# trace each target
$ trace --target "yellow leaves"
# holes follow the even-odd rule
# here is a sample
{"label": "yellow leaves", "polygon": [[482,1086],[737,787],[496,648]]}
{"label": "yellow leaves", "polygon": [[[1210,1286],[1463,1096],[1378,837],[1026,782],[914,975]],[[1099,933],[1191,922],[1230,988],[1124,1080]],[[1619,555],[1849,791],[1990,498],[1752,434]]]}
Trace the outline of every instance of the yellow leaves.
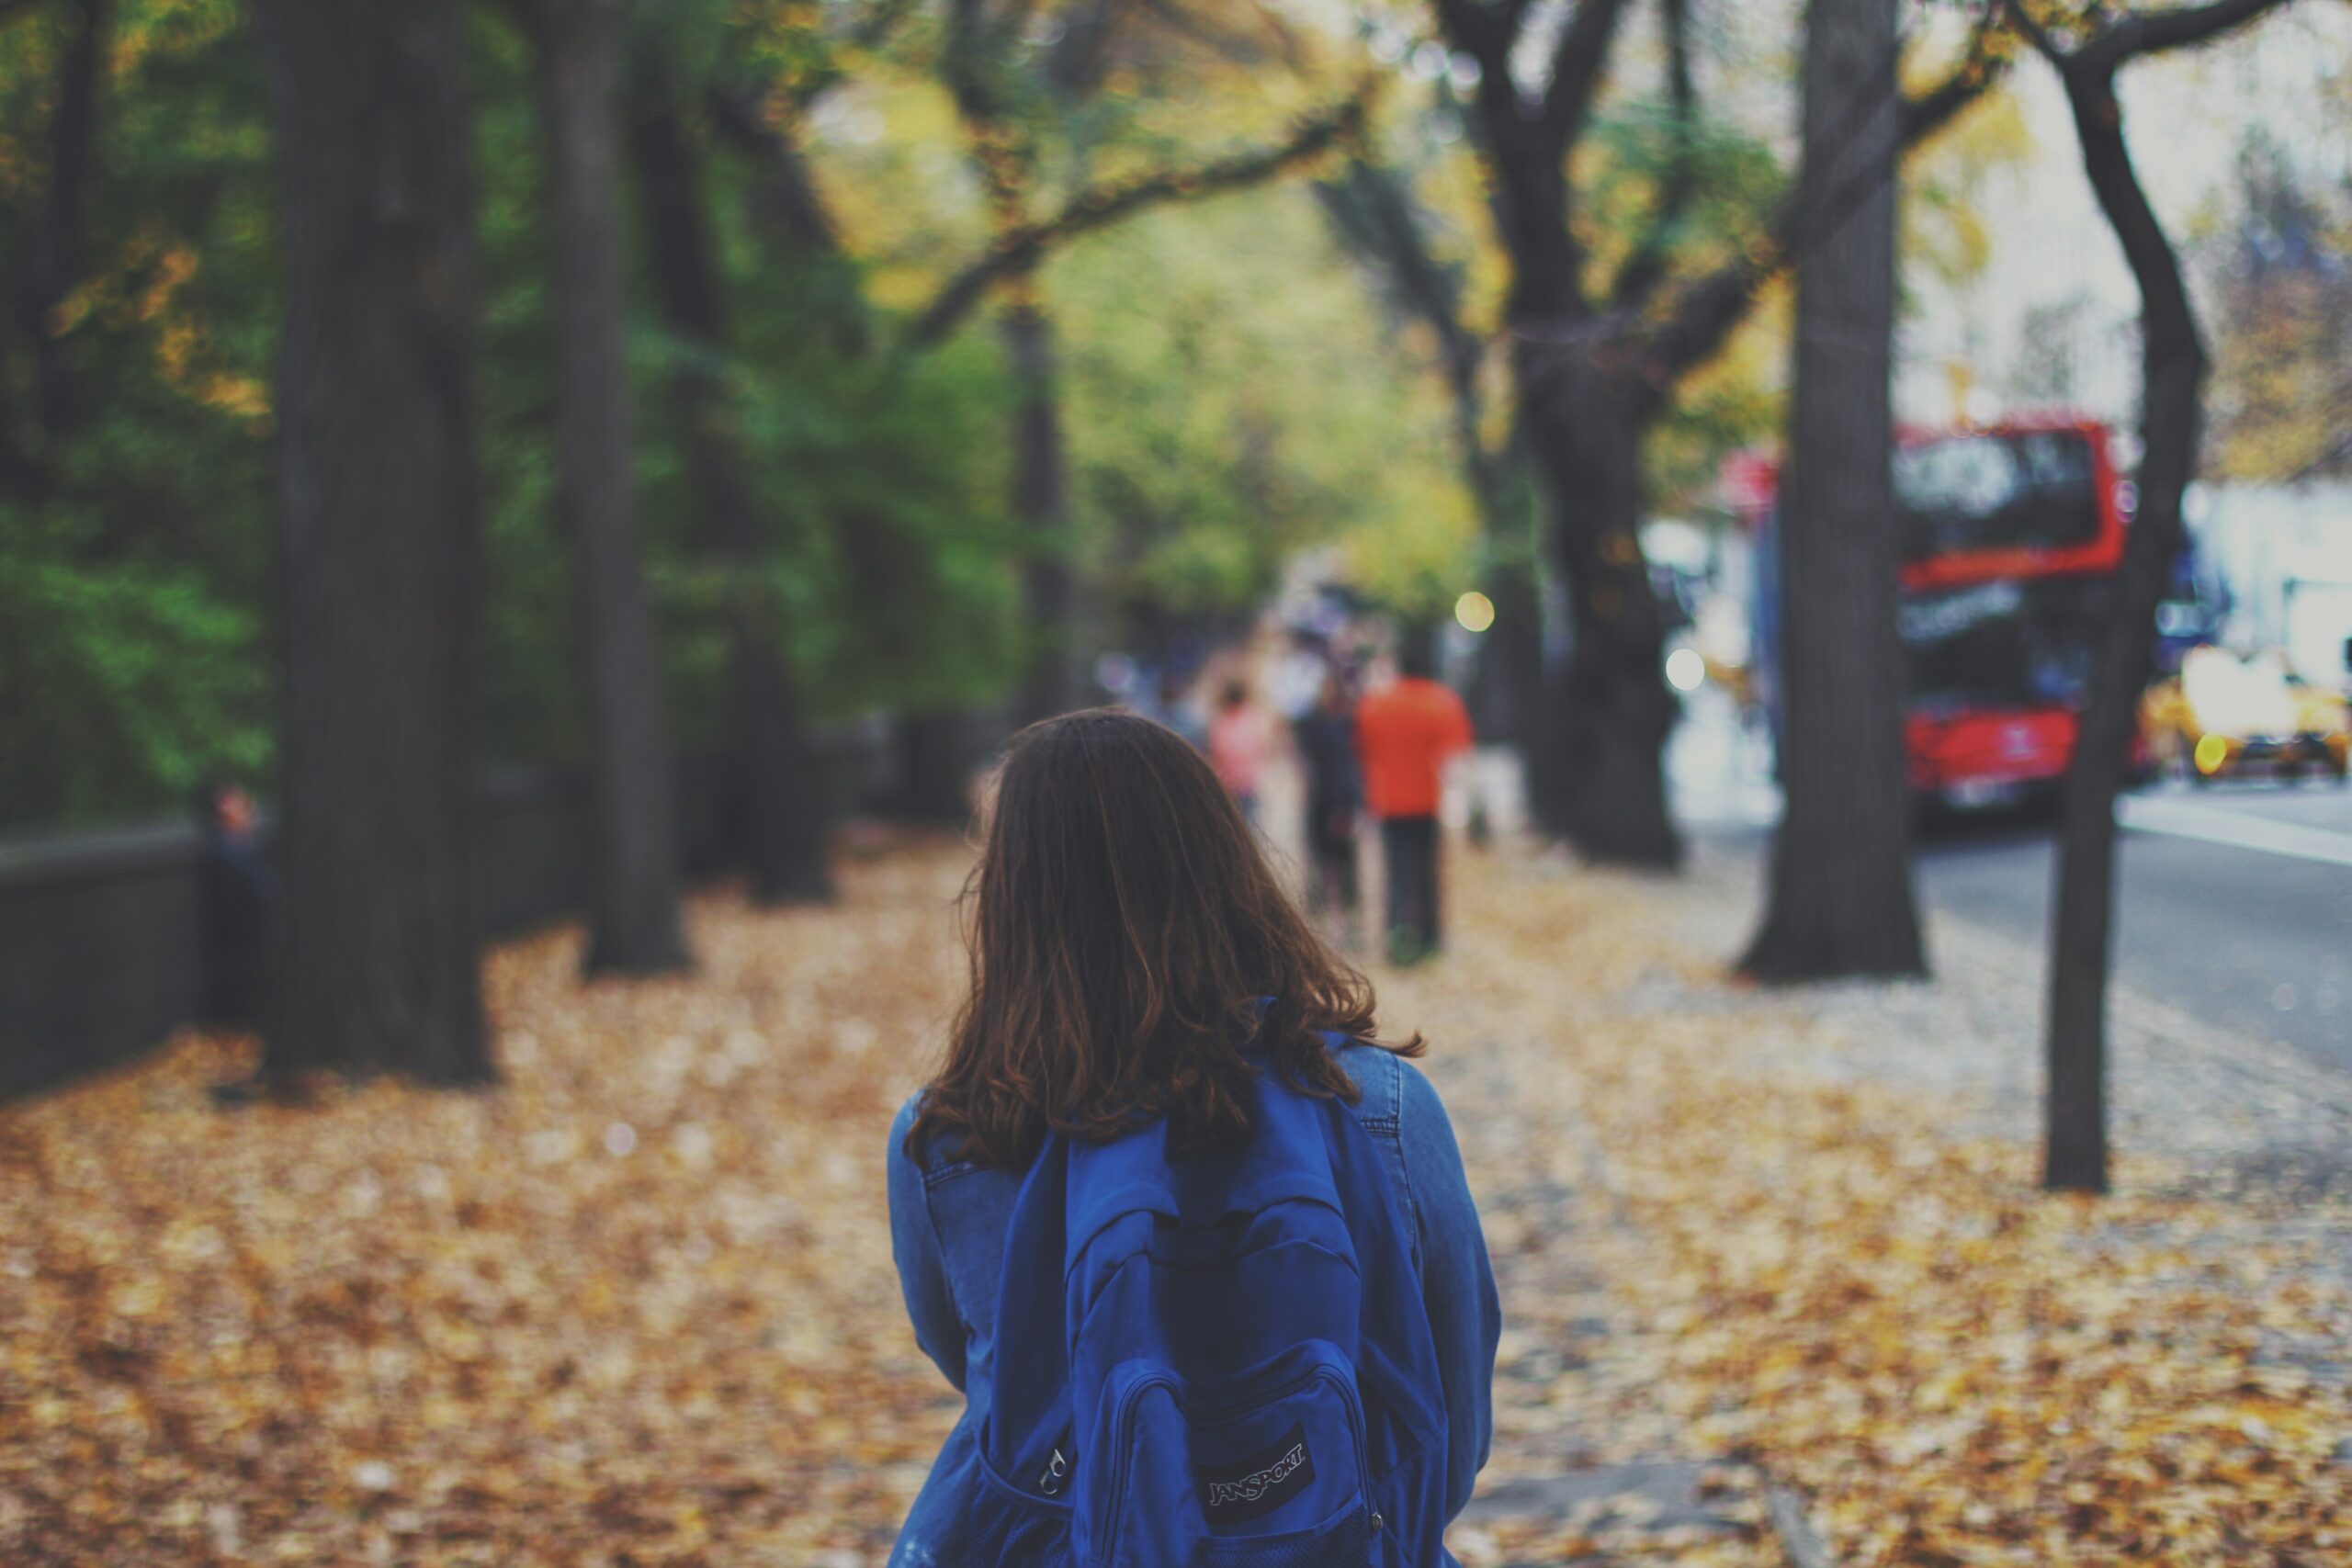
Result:
{"label": "yellow leaves", "polygon": [[1919,1387],[1912,1400],[1914,1407],[1924,1412],[1937,1413],[1953,1410],[1968,1386],[1968,1377],[1964,1370],[1956,1369],[1935,1376]]}
{"label": "yellow leaves", "polygon": [[165,384],[195,401],[250,423],[264,422],[271,412],[268,388],[259,380],[221,369],[212,348],[207,323],[183,296],[201,265],[195,249],[155,225],[137,229],[117,254],[58,304],[43,325],[51,335],[63,337],[95,315],[115,329],[144,326],[152,331],[155,363]]}
{"label": "yellow leaves", "polygon": [[1431,1032],[1432,1063],[1490,1213],[1559,1143],[1589,1139],[1589,1157],[1573,1163],[1579,1206],[1621,1214],[1622,1224],[1545,1230],[1538,1213],[1511,1213],[1498,1258],[1509,1321],[1573,1332],[1548,1303],[1563,1269],[1589,1269],[1609,1284],[1610,1325],[1547,1389],[1502,1392],[1510,1432],[1534,1409],[1560,1411],[1608,1459],[1743,1454],[1813,1497],[1841,1563],[2225,1562],[2352,1561],[2352,1466],[2330,1459],[2352,1436],[2352,1402],[2339,1371],[2318,1376],[2302,1365],[2352,1361],[2352,1296],[2340,1266],[2352,1229],[2344,1209],[2161,1198],[2181,1177],[2156,1160],[2127,1160],[2123,1196],[2098,1204],[2040,1197],[2031,1149],[1956,1131],[1958,1106],[1871,1082],[1826,1082],[1838,1043],[1795,1000],[1733,989],[1692,965],[1673,931],[1721,887],[1665,889],[1597,874],[1555,874],[1471,858],[1458,863],[1460,932],[1445,964],[1383,981],[1384,1016]]}
{"label": "yellow leaves", "polygon": [[[581,987],[569,933],[494,954],[485,977],[509,1081],[471,1099],[370,1083],[304,1110],[215,1111],[204,1090],[243,1065],[243,1043],[192,1035],[133,1071],[0,1112],[0,1562],[877,1562],[953,1412],[905,1330],[890,1264],[880,1176],[884,1130],[949,1004],[957,975],[950,909],[961,866],[953,853],[869,862],[851,873],[842,910],[768,916],[718,899],[696,909],[697,976],[636,987]],[[608,1134],[621,1125],[638,1141],[618,1155]]]}
{"label": "yellow leaves", "polygon": [[[1902,250],[1907,264],[1922,265],[1936,282],[1962,288],[1981,276],[1991,260],[1996,215],[2007,193],[2005,182],[2018,177],[2038,149],[2014,91],[1997,84],[1963,109],[1941,132],[1913,152],[1906,162],[1901,206]],[[1941,79],[1942,67],[1906,73],[1908,90],[1917,92]]]}
{"label": "yellow leaves", "polygon": [[152,59],[183,57],[220,38],[241,23],[240,8],[230,0],[151,0],[137,8],[119,7],[112,18],[107,62],[113,83],[110,92],[127,95],[146,87],[138,79]]}
{"label": "yellow leaves", "polygon": [[[762,915],[720,898],[695,907],[695,977],[582,987],[569,934],[504,950],[487,967],[508,1083],[472,1099],[371,1083],[308,1111],[215,1111],[203,1089],[243,1062],[239,1043],[192,1036],[135,1070],[0,1114],[0,1562],[876,1564],[956,1405],[905,1330],[885,1229],[880,1145],[890,1112],[928,1060],[958,982],[950,909],[963,859],[949,849],[854,863],[837,910]],[[1615,1511],[1487,1522],[1456,1534],[1465,1568],[1571,1560],[1778,1568],[1753,1466],[1803,1493],[1845,1564],[2352,1562],[2352,1468],[2331,1458],[2352,1433],[2341,1377],[2352,1302],[2323,1255],[2345,1247],[2346,1217],[2316,1204],[2292,1215],[2165,1196],[2166,1167],[2126,1161],[2124,1196],[2098,1205],[2038,1197],[2031,1150],[1957,1133],[1949,1103],[1786,1069],[1838,1042],[1790,1000],[1724,987],[1665,934],[1679,892],[1458,856],[1455,945],[1442,964],[1380,980],[1388,1027],[1426,1030],[1507,1292],[1495,1471],[1521,1476],[1657,1455],[1742,1459],[1710,1506],[1738,1527],[1711,1534]]]}

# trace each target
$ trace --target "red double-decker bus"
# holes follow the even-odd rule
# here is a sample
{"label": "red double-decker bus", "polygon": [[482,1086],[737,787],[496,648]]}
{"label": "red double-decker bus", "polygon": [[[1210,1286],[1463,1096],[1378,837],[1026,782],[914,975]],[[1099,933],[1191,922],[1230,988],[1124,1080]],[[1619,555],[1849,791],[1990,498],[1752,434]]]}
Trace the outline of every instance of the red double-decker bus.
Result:
{"label": "red double-decker bus", "polygon": [[[1902,591],[1898,624],[1908,663],[1905,747],[1910,785],[1922,799],[1972,808],[2013,803],[2056,784],[2071,761],[2100,625],[2121,554],[2131,492],[2113,464],[2106,427],[2086,420],[2048,417],[1945,431],[1903,430],[1893,456]],[[1750,460],[1738,483],[1764,504],[1752,508],[1759,543],[1755,641],[1759,692],[1777,717],[1776,648],[1779,615],[1771,494]]]}

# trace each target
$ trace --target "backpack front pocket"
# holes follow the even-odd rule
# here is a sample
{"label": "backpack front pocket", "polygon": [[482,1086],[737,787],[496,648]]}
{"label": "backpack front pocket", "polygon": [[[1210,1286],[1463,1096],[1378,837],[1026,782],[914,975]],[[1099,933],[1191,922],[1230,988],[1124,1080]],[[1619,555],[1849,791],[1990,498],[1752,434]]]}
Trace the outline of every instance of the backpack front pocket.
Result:
{"label": "backpack front pocket", "polygon": [[1159,1568],[1163,1564],[1213,1563],[1226,1568],[1354,1568],[1365,1562],[1371,1517],[1363,1415],[1350,1370],[1334,1348],[1317,1342],[1217,1391],[1193,1390],[1161,1367],[1135,1366],[1107,1382],[1113,1403],[1106,1430],[1115,1437],[1109,1473],[1080,1480],[1101,1489],[1089,1495],[1089,1517],[1115,1522],[1107,1541],[1093,1542],[1097,1561],[1113,1568]]}

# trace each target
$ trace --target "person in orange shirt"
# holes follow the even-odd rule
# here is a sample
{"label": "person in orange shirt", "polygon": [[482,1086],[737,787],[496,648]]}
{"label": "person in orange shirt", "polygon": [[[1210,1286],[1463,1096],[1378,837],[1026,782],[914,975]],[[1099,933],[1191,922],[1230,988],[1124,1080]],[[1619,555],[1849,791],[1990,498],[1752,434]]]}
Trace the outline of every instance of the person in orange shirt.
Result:
{"label": "person in orange shirt", "polygon": [[1460,697],[1434,678],[1434,652],[1426,635],[1407,637],[1399,654],[1400,679],[1365,697],[1359,707],[1355,732],[1368,809],[1379,819],[1385,876],[1385,921],[1391,955],[1397,963],[1410,963],[1437,952],[1441,940],[1438,814],[1445,765],[1472,744],[1472,726]]}

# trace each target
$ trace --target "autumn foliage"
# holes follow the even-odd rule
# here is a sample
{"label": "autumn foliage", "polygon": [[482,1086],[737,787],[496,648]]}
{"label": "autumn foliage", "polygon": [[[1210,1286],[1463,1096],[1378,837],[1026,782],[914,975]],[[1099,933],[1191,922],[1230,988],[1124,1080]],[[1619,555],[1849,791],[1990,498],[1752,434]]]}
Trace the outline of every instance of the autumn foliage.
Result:
{"label": "autumn foliage", "polygon": [[[187,1036],[139,1068],[0,1113],[0,1559],[9,1563],[878,1563],[957,1402],[910,1342],[889,1262],[880,1169],[888,1118],[934,1052],[958,979],[952,913],[966,852],[939,843],[852,863],[835,911],[761,913],[715,895],[692,910],[698,974],[627,987],[578,981],[576,931],[555,932],[498,952],[485,976],[507,1081],[473,1096],[372,1082],[305,1107],[215,1108],[206,1089],[241,1065],[236,1043]],[[1826,1075],[1838,1046],[1796,999],[1739,989],[1671,932],[1699,892],[1464,856],[1456,945],[1442,964],[1380,979],[1385,1018],[1430,1033],[1429,1069],[1453,1110],[1506,1292],[1494,1483],[1642,1458],[1711,1461],[1723,1474],[1724,1528],[1662,1530],[1619,1514],[1488,1520],[1455,1532],[1466,1568],[1535,1562],[1784,1562],[1761,1484],[1794,1495],[1842,1563],[2341,1562],[2352,1557],[2352,1407],[2338,1372],[2352,1330],[2342,1205],[2185,1197],[2181,1167],[2134,1154],[2105,1204],[2038,1195],[2028,1124],[1995,1139],[1952,1099]]]}

